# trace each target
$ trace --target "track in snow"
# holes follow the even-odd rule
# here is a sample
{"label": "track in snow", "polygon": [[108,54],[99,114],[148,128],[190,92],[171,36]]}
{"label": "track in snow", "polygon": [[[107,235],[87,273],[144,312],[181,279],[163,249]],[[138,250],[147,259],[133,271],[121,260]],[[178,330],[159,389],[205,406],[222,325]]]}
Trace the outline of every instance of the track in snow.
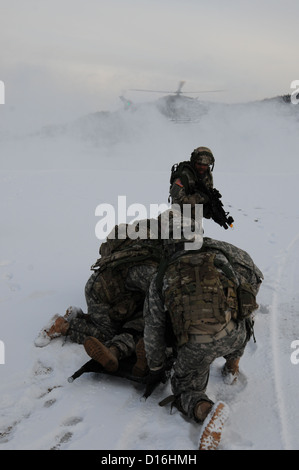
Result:
{"label": "track in snow", "polygon": [[299,275],[299,260],[298,256],[299,244],[299,233],[290,243],[286,249],[278,258],[278,267],[271,309],[271,345],[273,374],[278,416],[279,418],[282,448],[286,450],[293,450],[299,448],[298,439],[298,425],[295,420],[293,411],[297,406],[297,393],[299,386],[299,365],[296,367],[291,361],[291,355],[292,351],[291,346],[292,341],[299,339],[298,323],[299,303],[298,285]]}

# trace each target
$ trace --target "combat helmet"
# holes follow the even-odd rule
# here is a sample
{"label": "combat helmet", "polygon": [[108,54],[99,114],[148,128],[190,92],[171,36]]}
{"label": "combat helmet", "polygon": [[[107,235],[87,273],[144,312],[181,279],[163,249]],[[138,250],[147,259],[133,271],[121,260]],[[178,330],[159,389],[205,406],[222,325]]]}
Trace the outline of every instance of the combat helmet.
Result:
{"label": "combat helmet", "polygon": [[196,162],[211,166],[211,170],[213,170],[215,162],[215,159],[212,152],[209,148],[205,147],[198,147],[191,153],[191,157],[190,160],[193,165]]}

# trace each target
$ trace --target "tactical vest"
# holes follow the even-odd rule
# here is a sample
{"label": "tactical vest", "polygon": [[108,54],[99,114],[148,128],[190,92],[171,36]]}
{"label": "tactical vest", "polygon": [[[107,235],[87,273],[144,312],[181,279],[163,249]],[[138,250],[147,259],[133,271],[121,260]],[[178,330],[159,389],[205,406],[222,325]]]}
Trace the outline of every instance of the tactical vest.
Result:
{"label": "tactical vest", "polygon": [[238,303],[236,289],[236,285],[216,268],[214,262],[216,254],[207,252],[185,254],[169,264],[165,273],[163,294],[165,301],[165,306],[169,313],[174,333],[179,347],[187,342],[190,334],[205,335],[209,335],[213,336],[226,327],[232,318],[237,319]]}

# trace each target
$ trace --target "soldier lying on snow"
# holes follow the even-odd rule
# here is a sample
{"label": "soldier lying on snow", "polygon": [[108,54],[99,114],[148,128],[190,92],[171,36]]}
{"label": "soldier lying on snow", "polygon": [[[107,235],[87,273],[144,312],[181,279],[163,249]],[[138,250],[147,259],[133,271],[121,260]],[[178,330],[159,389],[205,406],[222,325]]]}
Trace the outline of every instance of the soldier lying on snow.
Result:
{"label": "soldier lying on snow", "polygon": [[[68,308],[64,316],[55,315],[47,327],[43,329],[35,341],[35,345],[41,347],[45,346],[55,337],[64,336],[76,343],[83,344],[88,354],[103,365],[108,371],[115,371],[118,367],[118,362],[136,353],[137,360],[132,373],[143,376],[147,371],[147,367],[142,339],[144,326],[143,315],[143,305],[145,297],[152,275],[156,272],[161,256],[162,245],[160,241],[151,237],[149,225],[140,224],[135,227],[138,232],[138,238],[134,239],[127,237],[118,239],[118,230],[123,232],[124,226],[116,226],[100,248],[100,257],[91,268],[94,272],[87,281],[85,288],[85,296],[87,304],[87,315],[81,309],[74,307]],[[124,230],[127,234],[127,224]]]}

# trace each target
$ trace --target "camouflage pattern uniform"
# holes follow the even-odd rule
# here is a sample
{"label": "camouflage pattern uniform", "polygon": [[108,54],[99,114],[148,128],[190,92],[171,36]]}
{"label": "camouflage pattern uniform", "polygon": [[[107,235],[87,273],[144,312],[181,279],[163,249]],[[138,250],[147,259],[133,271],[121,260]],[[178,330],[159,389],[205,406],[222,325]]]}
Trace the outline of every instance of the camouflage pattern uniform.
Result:
{"label": "camouflage pattern uniform", "polygon": [[87,314],[81,313],[71,320],[68,335],[71,341],[83,344],[87,336],[92,336],[96,338],[107,346],[115,345],[120,353],[120,359],[130,356],[134,352],[137,341],[142,337],[144,328],[143,311],[143,304],[150,280],[157,269],[158,261],[155,256],[144,259],[144,247],[153,243],[149,240],[139,240],[136,244],[140,258],[132,256],[132,246],[129,253],[131,257],[126,257],[127,253],[124,249],[120,267],[117,263],[118,249],[113,261],[104,250],[104,245],[99,252],[103,255],[92,267],[95,271],[88,280],[85,287],[85,295],[87,306]]}
{"label": "camouflage pattern uniform", "polygon": [[[177,178],[176,176],[170,187],[170,195],[172,203],[180,205],[182,208],[184,204],[191,204],[192,207],[196,204],[204,204],[204,212],[203,214],[205,218],[210,218],[211,216],[208,206],[208,201],[207,196],[201,193],[197,187],[197,185],[201,180],[208,189],[213,189],[213,176],[209,167],[204,174],[200,175],[196,170],[195,163],[199,158],[201,162],[208,164],[214,163],[214,158],[210,150],[204,147],[196,148],[191,155],[190,161],[181,162],[179,165],[181,169]],[[210,154],[212,156],[207,156],[206,154]]]}
{"label": "camouflage pattern uniform", "polygon": [[[98,273],[93,273],[87,282],[85,288],[85,293],[87,305],[87,314],[78,315],[75,319],[71,320],[68,335],[72,342],[83,344],[86,337],[91,336],[96,338],[107,346],[116,345],[121,353],[120,359],[130,356],[135,350],[136,343],[143,333],[144,323],[142,305],[125,323],[112,320],[110,314],[111,306],[99,297],[95,298],[93,288],[94,281]],[[128,275],[127,282],[128,290],[134,285],[143,289],[143,294],[145,295],[151,278],[156,271],[155,266],[142,265],[141,266],[131,267]],[[134,295],[134,290],[131,294]]]}
{"label": "camouflage pattern uniform", "polygon": [[[210,365],[218,356],[227,359],[238,359],[242,356],[250,336],[246,327],[246,320],[235,321],[232,316],[224,328],[220,329],[214,334],[201,334],[200,327],[197,332],[191,330],[187,340],[178,346],[177,358],[174,367],[174,373],[171,380],[172,390],[176,400],[176,404],[180,410],[190,418],[196,419],[194,415],[194,407],[200,401],[204,400],[212,402],[206,394],[209,376]],[[171,305],[165,305],[165,295],[171,283],[171,279],[167,274],[167,269],[160,293],[157,284],[157,275],[152,280],[144,306],[144,317],[145,321],[144,340],[149,368],[154,371],[164,366],[166,348],[165,331],[167,327],[167,309],[170,313]],[[245,280],[251,284],[257,294],[263,276],[261,271],[257,268],[248,254],[233,245],[208,238],[204,238],[202,251],[215,253],[215,262],[226,276],[230,275],[227,270],[233,271],[236,283]],[[183,256],[186,252],[177,252],[172,258]],[[172,305],[176,305],[179,296],[174,296]],[[218,327],[216,322],[212,328]]]}
{"label": "camouflage pattern uniform", "polygon": [[[196,189],[196,184],[200,179],[199,175],[197,175],[195,170],[190,162],[186,161],[183,169],[182,170],[182,175],[187,179],[188,183],[188,190],[183,183],[181,178],[176,178],[174,182],[170,188],[170,195],[172,199],[172,203],[181,205],[186,204],[202,204],[206,202],[205,196],[200,194]],[[210,170],[208,170],[201,179],[205,185],[209,188],[213,188],[213,178],[212,174]]]}

